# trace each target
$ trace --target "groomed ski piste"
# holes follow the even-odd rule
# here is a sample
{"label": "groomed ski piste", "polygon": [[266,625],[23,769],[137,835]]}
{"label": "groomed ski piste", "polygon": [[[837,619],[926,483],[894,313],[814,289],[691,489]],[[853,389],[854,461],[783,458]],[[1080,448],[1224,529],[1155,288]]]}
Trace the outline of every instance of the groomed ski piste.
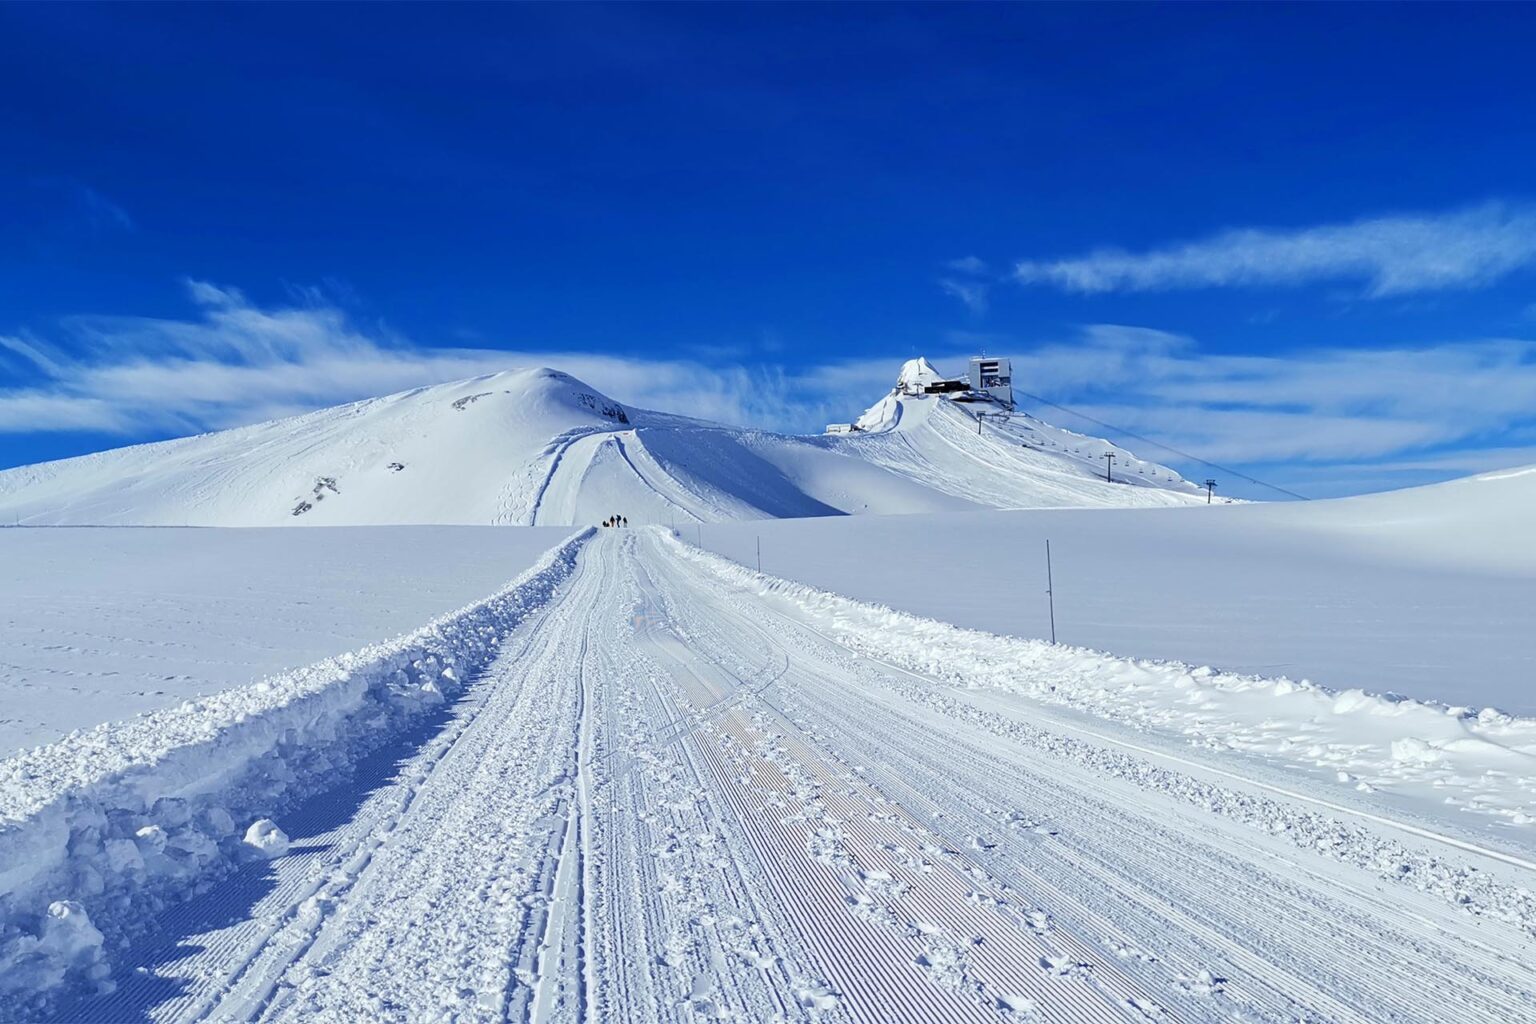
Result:
{"label": "groomed ski piste", "polygon": [[[762,574],[687,544],[687,532],[653,528],[579,531],[498,594],[399,639],[183,706],[84,732],[0,763],[0,1013],[10,1020],[253,1020],[1360,1021],[1536,1021],[1536,858],[1525,826],[1536,721],[1114,656],[960,629]],[[1384,715],[1431,739],[1391,762],[1452,804],[1293,771],[1332,749],[1375,757]],[[1326,742],[1252,751],[1226,739],[1268,707],[1275,731],[1306,731],[1325,706],[1335,713]],[[1487,814],[1464,815],[1465,797],[1503,786]]]}

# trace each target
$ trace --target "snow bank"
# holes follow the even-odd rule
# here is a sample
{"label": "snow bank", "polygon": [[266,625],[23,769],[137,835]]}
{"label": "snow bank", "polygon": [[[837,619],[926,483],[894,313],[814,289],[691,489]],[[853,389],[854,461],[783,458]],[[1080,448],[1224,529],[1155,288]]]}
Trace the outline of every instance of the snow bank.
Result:
{"label": "snow bank", "polygon": [[412,720],[441,703],[493,657],[505,636],[570,576],[589,529],[566,541],[501,592],[397,639],[177,707],[72,735],[57,743],[0,761],[0,1002],[6,1014],[27,1018],[66,986],[107,985],[106,956],[158,909],[195,893],[244,859],[281,856],[287,840],[277,824],[285,807],[330,782]]}
{"label": "snow bank", "polygon": [[[700,546],[742,564],[754,566],[759,545],[765,571],[823,590],[986,632],[1039,639],[1050,635],[1044,543],[1052,543],[1057,636],[1067,643],[1128,657],[1182,661],[1268,677],[1308,678],[1333,688],[1400,693],[1417,699],[1536,715],[1536,569],[1536,501],[1510,494],[1509,507],[1526,511],[1527,526],[1500,530],[1481,505],[1467,499],[1462,514],[1419,519],[1411,538],[1404,524],[1389,544],[1376,498],[1170,510],[1042,510],[813,519],[707,525]],[[1462,539],[1444,547],[1435,539],[1479,536],[1512,552],[1503,569],[1495,573]],[[1406,509],[1411,495],[1394,499]]]}
{"label": "snow bank", "polygon": [[330,527],[324,530],[99,527],[0,529],[0,759],[62,739],[74,731],[181,704],[189,700],[285,673],[411,630],[496,592],[576,531],[569,527],[528,528],[384,526]]}
{"label": "snow bank", "polygon": [[[1383,789],[1417,802],[1421,811],[1441,819],[1449,809],[1470,826],[1476,821],[1523,832],[1536,821],[1536,792],[1529,767],[1536,752],[1536,719],[1355,690],[1337,692],[1307,681],[1227,673],[1177,662],[1122,658],[1089,649],[1000,636],[913,615],[756,572],[667,535],[667,540],[679,554],[727,581],[806,616],[822,633],[854,650],[962,687],[1001,689],[1165,735],[1177,735],[1200,747],[1251,752],[1313,771],[1329,783],[1367,793]],[[1529,845],[1535,837],[1520,836],[1519,845]]]}

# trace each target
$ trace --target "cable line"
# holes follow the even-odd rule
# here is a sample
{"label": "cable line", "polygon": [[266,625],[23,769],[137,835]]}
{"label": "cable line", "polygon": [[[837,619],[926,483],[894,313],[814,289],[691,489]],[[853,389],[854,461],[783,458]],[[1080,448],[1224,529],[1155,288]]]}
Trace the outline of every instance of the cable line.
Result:
{"label": "cable line", "polygon": [[1020,390],[1015,387],[1014,392],[1036,402],[1062,411],[1123,435],[1157,447],[1194,462],[1217,469],[1236,477],[1300,500],[1311,500],[1306,496],[1199,457],[1132,431],[1119,427],[1060,404]]}

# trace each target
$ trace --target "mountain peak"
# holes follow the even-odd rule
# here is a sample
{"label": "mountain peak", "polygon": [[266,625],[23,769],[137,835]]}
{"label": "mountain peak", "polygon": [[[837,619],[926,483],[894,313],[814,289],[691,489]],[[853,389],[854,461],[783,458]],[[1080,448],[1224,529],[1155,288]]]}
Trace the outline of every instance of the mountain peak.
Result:
{"label": "mountain peak", "polygon": [[630,423],[630,416],[622,404],[568,373],[549,367],[508,368],[510,369],[444,383],[431,388],[403,392],[394,398],[409,400],[419,396],[428,403],[446,398],[455,410],[462,411],[487,399],[493,406],[505,403],[530,411],[542,409],[557,417],[564,410],[581,418],[596,417],[622,424]]}
{"label": "mountain peak", "polygon": [[[27,524],[355,525],[413,523],[573,524],[598,522],[618,511],[638,523],[1007,507],[1171,505],[1204,501],[1194,486],[1101,440],[1059,430],[1022,414],[977,416],[982,399],[920,357],[903,364],[896,387],[841,437],[796,437],[625,407],[569,373],[546,367],[509,369],[250,426],[0,472],[0,517]],[[1112,470],[1106,470],[1105,452],[1117,455]]]}
{"label": "mountain peak", "polygon": [[896,384],[896,389],[902,391],[913,391],[945,378],[925,357],[920,356],[903,362]]}

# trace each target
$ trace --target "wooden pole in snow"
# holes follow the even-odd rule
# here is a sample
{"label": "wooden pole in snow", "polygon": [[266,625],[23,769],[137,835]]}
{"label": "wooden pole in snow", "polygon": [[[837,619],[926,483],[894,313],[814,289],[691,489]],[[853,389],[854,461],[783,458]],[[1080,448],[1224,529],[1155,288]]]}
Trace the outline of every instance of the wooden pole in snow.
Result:
{"label": "wooden pole in snow", "polygon": [[1051,644],[1056,644],[1056,633],[1054,619],[1054,602],[1052,569],[1051,564],[1050,543],[1048,538],[1045,542],[1047,564],[1048,586],[1047,591],[1049,606]]}

